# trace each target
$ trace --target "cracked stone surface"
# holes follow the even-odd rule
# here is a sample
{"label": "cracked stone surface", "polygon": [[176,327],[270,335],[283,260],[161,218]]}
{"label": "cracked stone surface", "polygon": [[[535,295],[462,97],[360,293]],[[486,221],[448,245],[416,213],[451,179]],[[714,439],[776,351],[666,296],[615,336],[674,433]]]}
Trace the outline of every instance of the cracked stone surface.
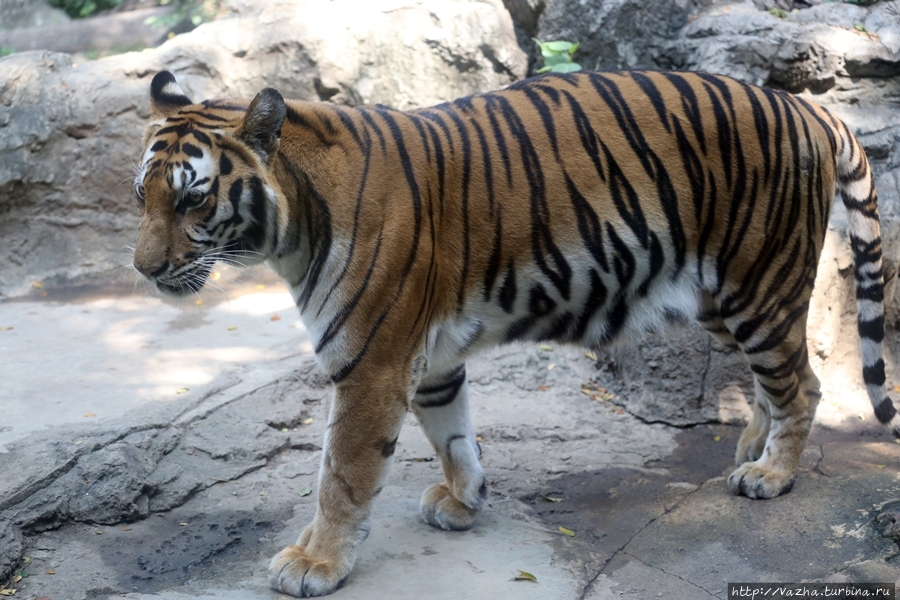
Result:
{"label": "cracked stone surface", "polygon": [[[647,340],[614,350],[613,358],[587,356],[581,348],[533,345],[502,346],[469,363],[471,404],[490,489],[488,506],[470,532],[438,532],[417,516],[420,492],[442,477],[434,453],[410,416],[398,441],[393,471],[372,515],[372,533],[361,549],[356,568],[335,599],[496,597],[539,598],[722,598],[728,581],[898,581],[900,570],[896,560],[900,498],[897,447],[875,422],[859,382],[838,366],[856,354],[838,343],[823,361],[824,398],[794,491],[770,502],[734,497],[725,492],[722,476],[729,472],[743,412],[736,391],[731,411],[709,411],[730,387],[746,395],[744,367],[726,350],[700,340],[688,329],[664,342],[681,348],[684,382],[672,389],[673,366],[659,361]],[[73,394],[67,408],[40,416],[29,403],[0,390],[2,405],[13,407],[0,435],[0,467],[6,475],[0,489],[0,568],[26,570],[17,598],[268,599],[283,597],[267,589],[265,574],[269,557],[294,539],[314,514],[318,464],[330,393],[283,289],[260,272],[266,290],[229,294],[231,300],[206,295],[201,306],[172,307],[154,298],[129,296],[72,297],[59,301],[0,303],[0,324],[12,324],[1,339],[4,373],[14,374],[6,389],[61,389],[81,372],[83,393]],[[27,388],[35,373],[12,357],[25,356],[27,346],[53,342],[60,367]],[[75,342],[55,335],[81,316],[86,335]],[[512,580],[520,569],[536,575],[538,583]],[[651,419],[652,402],[669,417]],[[891,333],[888,356],[900,350]],[[559,526],[574,530],[575,538],[560,534]],[[113,383],[102,368],[116,368]]]}

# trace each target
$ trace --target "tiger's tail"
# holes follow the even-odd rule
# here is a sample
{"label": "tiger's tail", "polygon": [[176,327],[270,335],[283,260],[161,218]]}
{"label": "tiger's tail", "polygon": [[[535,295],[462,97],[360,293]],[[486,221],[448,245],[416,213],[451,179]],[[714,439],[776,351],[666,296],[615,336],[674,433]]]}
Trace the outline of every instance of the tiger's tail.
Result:
{"label": "tiger's tail", "polygon": [[839,145],[836,159],[838,187],[848,214],[849,235],[853,254],[856,288],[858,328],[860,340],[864,380],[877,420],[890,428],[894,435],[900,439],[900,415],[886,393],[885,380],[885,366],[883,358],[884,318],[884,281],[882,263],[882,246],[877,199],[871,167],[861,146],[843,122],[837,121],[839,128]]}

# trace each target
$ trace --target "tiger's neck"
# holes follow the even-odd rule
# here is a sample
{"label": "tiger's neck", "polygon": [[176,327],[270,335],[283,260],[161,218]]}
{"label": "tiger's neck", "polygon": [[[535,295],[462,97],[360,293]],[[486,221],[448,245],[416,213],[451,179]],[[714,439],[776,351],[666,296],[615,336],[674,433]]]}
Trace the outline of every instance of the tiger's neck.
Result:
{"label": "tiger's neck", "polygon": [[289,102],[288,115],[283,127],[279,150],[270,163],[269,170],[277,187],[271,248],[268,258],[269,264],[291,287],[301,312],[307,308],[315,291],[326,277],[325,266],[334,245],[332,208],[326,198],[326,193],[333,194],[337,186],[335,171],[340,169],[342,151],[334,151],[337,144],[334,129],[323,125],[321,113],[334,117],[334,112],[315,103]]}

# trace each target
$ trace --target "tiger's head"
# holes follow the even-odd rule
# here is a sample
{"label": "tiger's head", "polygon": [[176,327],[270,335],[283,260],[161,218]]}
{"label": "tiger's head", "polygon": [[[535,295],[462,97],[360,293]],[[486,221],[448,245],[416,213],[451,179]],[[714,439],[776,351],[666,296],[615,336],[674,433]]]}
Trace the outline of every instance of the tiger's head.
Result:
{"label": "tiger's head", "polygon": [[153,282],[166,295],[181,296],[198,291],[204,284],[213,264],[218,260],[245,265],[260,263],[271,249],[275,220],[277,188],[267,166],[278,149],[287,105],[275,89],[265,89],[249,103],[237,101],[210,101],[194,104],[179,87],[171,73],[163,70],[152,79],[150,95],[152,121],[143,136],[144,150],[134,182],[134,191],[141,218],[139,234],[133,261],[135,269]]}

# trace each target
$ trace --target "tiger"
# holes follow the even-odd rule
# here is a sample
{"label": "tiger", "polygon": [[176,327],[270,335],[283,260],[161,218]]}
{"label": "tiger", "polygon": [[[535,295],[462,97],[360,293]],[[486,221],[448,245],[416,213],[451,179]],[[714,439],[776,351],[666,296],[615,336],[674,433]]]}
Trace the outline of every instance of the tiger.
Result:
{"label": "tiger", "polygon": [[262,89],[252,100],[189,100],[169,71],[160,71],[150,84],[150,115],[133,189],[141,221],[132,265],[163,294],[183,297],[202,288],[217,260],[267,265],[287,283],[322,368],[334,384],[318,478],[316,515],[296,541],[272,557],[267,578],[273,589],[302,598],[330,594],[347,578],[370,528],[370,506],[385,484],[404,417],[411,410],[440,459],[444,480],[425,489],[419,508],[424,522],[444,530],[468,530],[484,506],[488,488],[469,411],[465,361],[484,348],[521,340],[579,343],[593,350],[681,321],[696,320],[717,339],[743,352],[752,372],[756,394],[735,454],[736,469],[724,480],[729,492],[761,500],[791,491],[821,393],[819,381],[810,366],[806,338],[808,307],[832,205],[839,191],[849,217],[864,381],[877,418],[900,438],[900,418],[885,388],[882,249],[876,191],[868,158],[846,125],[822,108],[798,96],[701,72],[607,71],[547,74],[431,107],[402,111],[379,105],[350,107],[328,103],[285,100],[275,88]]}

